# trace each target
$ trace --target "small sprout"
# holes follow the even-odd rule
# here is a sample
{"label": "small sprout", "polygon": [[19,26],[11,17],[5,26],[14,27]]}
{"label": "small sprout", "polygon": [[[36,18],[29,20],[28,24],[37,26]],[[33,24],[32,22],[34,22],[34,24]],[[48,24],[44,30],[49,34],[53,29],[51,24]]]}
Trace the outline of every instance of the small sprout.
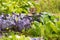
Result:
{"label": "small sprout", "polygon": [[9,36],[9,38],[12,38],[12,36]]}
{"label": "small sprout", "polygon": [[17,37],[15,38],[20,38],[20,36],[18,35],[14,35]]}

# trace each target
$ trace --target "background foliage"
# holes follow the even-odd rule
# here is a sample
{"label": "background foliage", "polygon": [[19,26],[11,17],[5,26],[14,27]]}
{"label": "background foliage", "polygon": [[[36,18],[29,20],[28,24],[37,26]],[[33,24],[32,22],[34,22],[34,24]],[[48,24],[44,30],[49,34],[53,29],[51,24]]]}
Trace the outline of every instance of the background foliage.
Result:
{"label": "background foliage", "polygon": [[37,12],[41,12],[45,11],[54,13],[58,13],[60,10],[60,0],[0,0],[0,14],[2,12],[9,13],[13,12],[22,13],[20,12],[28,13],[29,8],[34,7],[37,9]]}

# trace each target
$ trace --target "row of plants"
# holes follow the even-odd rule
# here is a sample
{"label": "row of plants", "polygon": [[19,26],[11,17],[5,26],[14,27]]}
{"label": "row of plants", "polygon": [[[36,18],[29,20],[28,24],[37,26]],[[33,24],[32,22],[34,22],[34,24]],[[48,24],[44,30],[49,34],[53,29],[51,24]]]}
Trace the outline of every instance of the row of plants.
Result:
{"label": "row of plants", "polygon": [[[30,38],[32,38],[31,40],[34,40],[35,39],[36,40],[37,37],[39,38],[37,40],[40,38],[40,39],[44,39],[44,40],[60,40],[60,19],[58,17],[56,17],[55,16],[49,13],[46,12],[42,12],[40,14],[33,14],[33,16],[30,16],[25,14],[21,14],[19,15],[19,14],[12,13],[12,15],[9,16],[9,15],[5,14],[0,15],[0,21],[1,23],[0,24],[1,25],[0,28],[1,30],[0,31],[2,33],[3,37],[1,38],[1,40],[25,40],[26,39],[26,40],[30,40]],[[18,39],[17,38],[15,39],[16,36],[15,35],[22,36],[22,38],[21,39],[18,37],[19,39]],[[9,38],[9,36],[12,36],[12,38]],[[22,36],[22,35],[25,35],[25,36]],[[17,23],[19,23],[17,24]],[[35,38],[33,39],[33,38]],[[18,15],[18,16],[17,16]],[[21,15],[22,15],[22,16]],[[23,23],[22,22],[23,22]],[[21,23],[22,23],[22,24]],[[23,24],[23,25],[22,24]],[[29,25],[30,24],[30,25]],[[4,25],[4,26],[3,26]]]}
{"label": "row of plants", "polygon": [[11,15],[2,13],[2,15],[0,15],[0,31],[10,30],[8,29],[12,30],[12,29],[16,31],[22,31],[24,28],[26,30],[30,28],[33,23],[34,25],[34,21],[38,21],[36,22],[41,23],[44,25],[46,22],[44,21],[48,20],[46,21],[52,20],[50,21],[54,22],[54,18],[56,17],[50,15],[45,12],[38,14],[33,13],[32,16],[27,15],[22,13],[22,14],[11,13],[13,14]]}

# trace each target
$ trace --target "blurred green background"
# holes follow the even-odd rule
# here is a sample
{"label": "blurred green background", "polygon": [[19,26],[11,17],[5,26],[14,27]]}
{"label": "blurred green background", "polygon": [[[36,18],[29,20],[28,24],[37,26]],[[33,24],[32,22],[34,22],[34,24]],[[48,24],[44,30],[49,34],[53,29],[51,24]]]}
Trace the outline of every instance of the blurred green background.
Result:
{"label": "blurred green background", "polygon": [[41,12],[45,12],[56,13],[60,13],[60,0],[0,0],[0,13],[4,12],[5,13],[12,13],[10,12],[22,13],[20,12],[28,13],[30,8],[34,7],[38,10],[36,10],[37,13]]}

